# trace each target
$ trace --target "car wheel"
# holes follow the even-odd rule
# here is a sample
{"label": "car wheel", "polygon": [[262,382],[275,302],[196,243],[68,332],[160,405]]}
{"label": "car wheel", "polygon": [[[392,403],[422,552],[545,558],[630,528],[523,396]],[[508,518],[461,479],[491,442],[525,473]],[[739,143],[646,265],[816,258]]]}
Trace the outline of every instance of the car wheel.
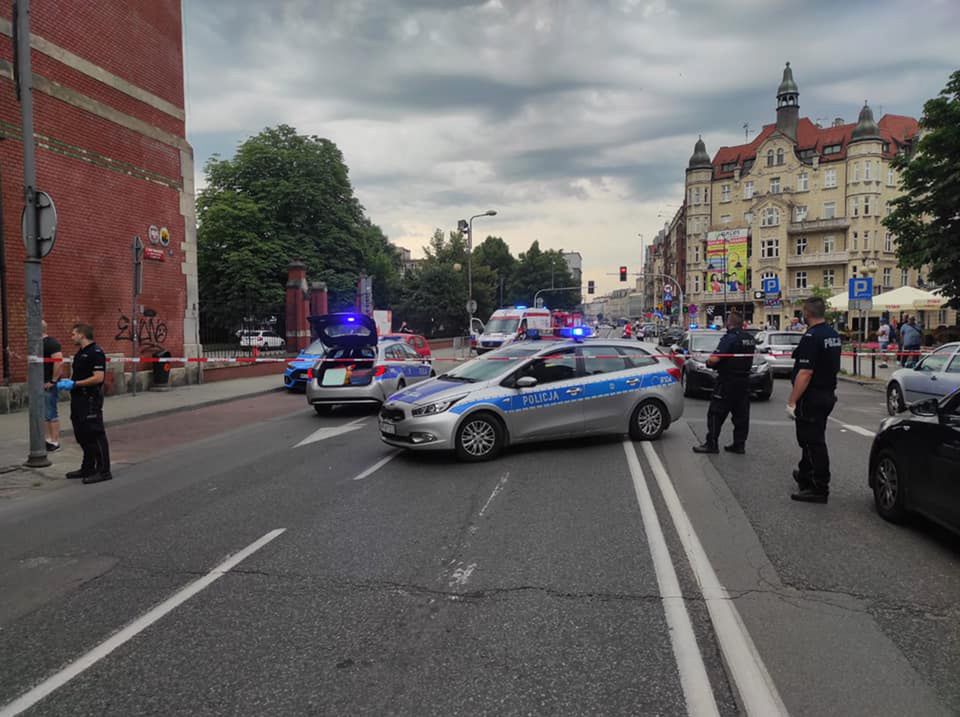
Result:
{"label": "car wheel", "polygon": [[888,386],[887,393],[887,410],[889,415],[893,416],[905,410],[905,404],[902,390],[898,384],[894,382]]}
{"label": "car wheel", "polygon": [[655,400],[645,400],[639,404],[633,413],[630,423],[629,434],[633,440],[654,440],[659,438],[668,425],[669,418],[666,410],[660,402]]}
{"label": "car wheel", "polygon": [[504,431],[500,423],[489,414],[479,413],[468,416],[460,426],[457,432],[455,441],[457,457],[462,461],[471,462],[478,462],[491,460],[498,456],[502,449],[504,441]]}
{"label": "car wheel", "polygon": [[429,378],[435,378],[437,374],[436,374],[435,370],[433,370],[431,369],[429,376]]}
{"label": "car wheel", "polygon": [[692,397],[694,394],[694,392],[690,386],[688,380],[687,373],[684,369],[681,374],[681,383],[683,387],[683,395],[686,397]]}
{"label": "car wheel", "polygon": [[875,505],[878,515],[891,522],[902,522],[906,516],[905,493],[905,474],[893,451],[884,448],[879,454],[873,469],[873,485]]}
{"label": "car wheel", "polygon": [[404,389],[405,387],[405,380],[402,378],[398,380],[396,389],[398,392]]}
{"label": "car wheel", "polygon": [[329,404],[315,404],[313,407],[318,416],[328,416],[332,413],[334,406]]}
{"label": "car wheel", "polygon": [[757,400],[762,401],[767,401],[771,399],[772,392],[766,391],[762,391],[756,395]]}

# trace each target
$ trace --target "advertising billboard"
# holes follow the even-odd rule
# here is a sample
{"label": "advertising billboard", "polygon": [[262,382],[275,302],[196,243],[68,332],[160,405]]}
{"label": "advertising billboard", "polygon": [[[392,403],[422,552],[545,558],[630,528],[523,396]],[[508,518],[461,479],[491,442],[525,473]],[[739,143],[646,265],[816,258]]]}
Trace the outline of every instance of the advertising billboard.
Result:
{"label": "advertising billboard", "polygon": [[742,292],[746,287],[748,229],[743,228],[707,232],[707,292],[714,294],[728,292]]}

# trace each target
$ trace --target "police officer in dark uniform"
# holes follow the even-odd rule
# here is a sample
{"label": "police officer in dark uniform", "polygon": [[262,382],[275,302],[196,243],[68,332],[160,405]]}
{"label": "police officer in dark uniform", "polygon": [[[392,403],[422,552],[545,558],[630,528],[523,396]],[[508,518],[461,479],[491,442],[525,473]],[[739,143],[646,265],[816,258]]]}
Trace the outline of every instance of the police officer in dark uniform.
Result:
{"label": "police officer in dark uniform", "polygon": [[798,469],[792,475],[800,488],[790,496],[793,500],[816,503],[828,503],[830,475],[829,457],[825,437],[827,420],[837,401],[835,392],[841,361],[841,340],[838,334],[825,320],[825,304],[822,298],[812,297],[803,302],[804,323],[809,327],[793,353],[795,362],[792,374],[793,387],[786,410],[796,420],[796,435],[802,454]]}
{"label": "police officer in dark uniform", "polygon": [[58,381],[58,388],[71,391],[71,420],[75,436],[83,451],[83,457],[80,469],[66,474],[66,478],[81,478],[84,484],[101,482],[112,478],[108,443],[103,420],[103,386],[106,368],[106,357],[103,351],[93,340],[93,328],[86,324],[76,324],[72,330],[72,340],[80,347],[73,359],[72,366],[72,378]]}
{"label": "police officer in dark uniform", "polygon": [[754,337],[742,330],[743,316],[736,312],[729,312],[726,325],[728,331],[722,338],[715,351],[707,361],[707,365],[717,371],[717,377],[707,416],[707,434],[703,444],[694,447],[693,452],[718,454],[718,442],[721,428],[728,414],[731,414],[734,427],[733,443],[724,447],[726,451],[739,454],[744,454],[749,428],[750,401],[749,382],[756,345]]}

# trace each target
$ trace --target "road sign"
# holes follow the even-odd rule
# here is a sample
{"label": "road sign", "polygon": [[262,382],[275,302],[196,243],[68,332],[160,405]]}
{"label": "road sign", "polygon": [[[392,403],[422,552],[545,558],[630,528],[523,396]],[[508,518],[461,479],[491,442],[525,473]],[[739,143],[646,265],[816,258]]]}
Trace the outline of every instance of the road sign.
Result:
{"label": "road sign", "polygon": [[848,309],[852,311],[871,311],[873,306],[872,297],[867,299],[848,299]]}
{"label": "road sign", "polygon": [[698,312],[698,308],[696,304],[691,304],[688,309],[688,312],[691,317],[696,316],[697,312]]}
{"label": "road sign", "polygon": [[[37,215],[37,222],[36,226],[39,255],[44,258],[51,252],[55,242],[57,225],[57,212],[53,200],[46,192],[38,191],[35,196]],[[23,241],[29,255],[30,251],[26,234],[26,207],[21,214],[22,233]]]}
{"label": "road sign", "polygon": [[476,313],[478,306],[477,301],[473,299],[469,299],[466,303],[466,309],[468,313],[472,315]]}
{"label": "road sign", "polygon": [[769,278],[762,279],[762,290],[766,295],[777,294],[780,292],[780,285],[778,276]]}
{"label": "road sign", "polygon": [[541,297],[537,297],[535,301],[535,304],[536,308],[542,308],[544,305],[544,299]]}
{"label": "road sign", "polygon": [[765,299],[766,295],[765,292],[761,291],[755,291],[754,290],[753,295],[754,300],[761,300]]}
{"label": "road sign", "polygon": [[873,277],[856,277],[849,279],[848,288],[848,299],[853,300],[872,299],[873,295]]}
{"label": "road sign", "polygon": [[667,288],[665,288],[663,294],[663,298],[664,302],[671,301],[673,297],[671,289]]}

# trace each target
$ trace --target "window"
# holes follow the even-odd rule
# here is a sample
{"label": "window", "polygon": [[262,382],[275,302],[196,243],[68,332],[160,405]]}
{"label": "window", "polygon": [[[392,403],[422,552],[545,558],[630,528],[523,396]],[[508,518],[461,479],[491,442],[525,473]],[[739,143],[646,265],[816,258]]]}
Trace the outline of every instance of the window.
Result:
{"label": "window", "polygon": [[701,293],[701,275],[698,273],[693,275],[693,292],[697,294]]}
{"label": "window", "polygon": [[761,274],[761,281],[771,279],[777,278],[776,272],[770,271],[766,271]]}
{"label": "window", "polygon": [[887,186],[891,187],[895,186],[896,182],[895,169],[889,166],[887,173],[887,178],[886,182]]}
{"label": "window", "polygon": [[944,370],[954,350],[950,345],[936,350],[932,353],[925,357],[917,367],[917,370],[933,373],[934,372],[940,372]]}
{"label": "window", "polygon": [[850,210],[849,214],[854,217],[859,216],[860,208],[860,197],[855,197],[851,199]]}
{"label": "window", "polygon": [[797,191],[808,191],[809,187],[809,176],[806,172],[802,172],[798,175],[797,186]]}
{"label": "window", "polygon": [[779,194],[781,191],[780,180],[779,176],[774,178],[771,178],[770,183],[770,192],[774,194]]}
{"label": "window", "polygon": [[777,150],[777,165],[780,166],[784,164],[784,150],[781,148]]}
{"label": "window", "polygon": [[797,256],[802,256],[806,251],[808,244],[806,237],[802,236],[796,239],[795,246],[795,251]]}
{"label": "window", "polygon": [[836,240],[834,235],[826,235],[823,240],[823,249],[824,253],[833,253],[835,250]]}
{"label": "window", "polygon": [[863,216],[870,216],[870,197],[866,195],[863,199]]}
{"label": "window", "polygon": [[863,236],[863,250],[867,252],[870,248],[870,231],[864,231]]}
{"label": "window", "polygon": [[693,188],[689,188],[689,194],[688,203],[693,205],[694,201],[694,192]]}
{"label": "window", "polygon": [[883,286],[886,288],[890,288],[893,286],[892,281],[892,269],[888,267],[883,269],[882,275],[883,279]]}
{"label": "window", "polygon": [[767,154],[767,167],[774,167],[774,152],[771,148]]}
{"label": "window", "polygon": [[886,232],[884,236],[884,252],[891,253],[893,252],[893,236],[891,232]]}
{"label": "window", "polygon": [[822,218],[827,219],[832,219],[836,217],[836,204],[835,200],[830,202],[825,202],[823,206],[823,211]]}
{"label": "window", "polygon": [[694,203],[696,204],[700,204],[701,202],[701,191],[699,187],[695,187],[697,188],[694,188]]}
{"label": "window", "polygon": [[823,151],[823,155],[831,155],[840,153],[842,147],[838,144],[830,145],[825,147]]}
{"label": "window", "polygon": [[761,258],[779,258],[779,239],[765,239],[761,241]]}
{"label": "window", "polygon": [[823,272],[823,286],[826,288],[831,288],[835,286],[836,274],[834,269],[825,269]]}
{"label": "window", "polygon": [[837,187],[837,174],[835,169],[829,169],[825,171],[824,180],[824,188],[833,188]]}
{"label": "window", "polygon": [[853,231],[852,234],[852,247],[853,251],[857,251],[859,247],[859,235],[857,231]]}
{"label": "window", "polygon": [[907,269],[901,269],[901,286],[908,286],[909,273]]}
{"label": "window", "polygon": [[868,160],[864,164],[864,181],[872,181],[872,161]]}
{"label": "window", "polygon": [[776,207],[766,207],[763,212],[761,222],[761,226],[775,226],[779,225],[779,209]]}
{"label": "window", "polygon": [[729,184],[722,185],[721,202],[727,202],[731,201],[731,188]]}
{"label": "window", "polygon": [[580,348],[584,361],[586,375],[593,375],[609,373],[625,370],[628,368],[625,358],[619,355],[615,348],[611,346],[585,345]]}
{"label": "window", "polygon": [[705,187],[703,191],[703,200],[705,204],[709,203],[709,188]]}
{"label": "window", "polygon": [[515,374],[515,378],[530,376],[535,377],[540,385],[572,379],[577,377],[576,359],[572,348],[553,352],[549,356],[538,358],[525,365]]}
{"label": "window", "polygon": [[893,207],[891,203],[886,203],[885,210],[885,214],[886,216],[890,216],[893,212]]}
{"label": "window", "polygon": [[742,168],[742,172],[746,173],[754,166],[755,162],[755,158],[751,158],[753,159],[748,159],[743,161]]}
{"label": "window", "polygon": [[720,219],[720,223],[724,225],[732,223],[731,222],[731,215],[727,214],[726,215],[722,215]]}
{"label": "window", "polygon": [[744,213],[744,220],[747,225],[748,225],[752,224],[754,217],[753,213],[748,211]]}
{"label": "window", "polygon": [[721,166],[721,171],[725,172],[729,172],[733,171],[736,167],[736,162],[729,162],[731,163],[726,163]]}
{"label": "window", "polygon": [[753,181],[747,181],[744,185],[744,199],[751,199],[754,194],[754,185]]}
{"label": "window", "polygon": [[807,213],[807,206],[796,206],[794,209],[794,222],[802,222],[806,221]]}
{"label": "window", "polygon": [[853,177],[852,181],[856,182],[860,182],[860,162],[853,162]]}
{"label": "window", "polygon": [[657,364],[657,359],[652,356],[640,347],[617,347],[617,351],[626,357],[627,361],[634,367],[638,367],[651,366]]}
{"label": "window", "polygon": [[694,247],[694,263],[699,263],[701,260],[700,255],[701,257],[701,253],[699,244]]}
{"label": "window", "polygon": [[807,272],[803,271],[798,271],[795,275],[795,289],[807,289]]}

